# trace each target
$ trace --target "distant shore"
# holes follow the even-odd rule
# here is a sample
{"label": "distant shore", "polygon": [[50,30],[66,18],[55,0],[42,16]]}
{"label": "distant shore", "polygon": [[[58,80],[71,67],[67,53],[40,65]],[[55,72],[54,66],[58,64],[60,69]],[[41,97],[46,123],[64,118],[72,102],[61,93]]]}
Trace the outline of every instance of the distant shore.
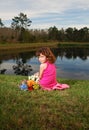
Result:
{"label": "distant shore", "polygon": [[18,51],[16,50],[21,51],[23,51],[24,48],[24,52],[26,50],[27,52],[27,50],[31,51],[29,50],[33,51],[31,50],[36,50],[37,48],[45,46],[52,47],[59,47],[61,45],[68,45],[66,46],[78,45],[82,46],[83,45],[89,45],[89,43],[85,43],[73,42],[47,42],[43,43],[14,43],[16,44],[12,43],[13,44],[9,43],[5,44],[0,44],[0,51],[14,51],[12,50],[16,51],[14,50]]}

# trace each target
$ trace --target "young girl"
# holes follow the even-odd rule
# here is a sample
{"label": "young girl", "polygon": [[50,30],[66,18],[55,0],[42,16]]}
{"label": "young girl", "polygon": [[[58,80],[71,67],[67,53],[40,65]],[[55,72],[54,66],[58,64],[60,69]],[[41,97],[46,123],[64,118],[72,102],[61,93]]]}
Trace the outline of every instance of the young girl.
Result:
{"label": "young girl", "polygon": [[36,53],[36,57],[37,55],[40,63],[41,63],[40,65],[40,69],[38,73],[35,74],[38,75],[39,79],[39,83],[42,89],[45,90],[53,90],[57,89],[61,90],[64,89],[69,88],[69,85],[65,84],[60,84],[57,82],[56,75],[56,68],[54,63],[56,59],[54,55],[50,49],[51,48],[45,47],[40,48]]}

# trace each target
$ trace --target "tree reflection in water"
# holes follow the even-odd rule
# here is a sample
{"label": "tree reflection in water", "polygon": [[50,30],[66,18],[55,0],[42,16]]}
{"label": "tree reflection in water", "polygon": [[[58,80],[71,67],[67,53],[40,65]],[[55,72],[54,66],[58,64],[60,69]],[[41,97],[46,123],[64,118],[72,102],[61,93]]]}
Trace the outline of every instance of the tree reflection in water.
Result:
{"label": "tree reflection in water", "polygon": [[0,74],[4,74],[7,69],[1,69],[0,72]]}
{"label": "tree reflection in water", "polygon": [[18,75],[25,75],[25,76],[29,74],[32,70],[31,65],[24,64],[22,61],[17,61],[17,65],[13,65],[13,69],[15,74]]}

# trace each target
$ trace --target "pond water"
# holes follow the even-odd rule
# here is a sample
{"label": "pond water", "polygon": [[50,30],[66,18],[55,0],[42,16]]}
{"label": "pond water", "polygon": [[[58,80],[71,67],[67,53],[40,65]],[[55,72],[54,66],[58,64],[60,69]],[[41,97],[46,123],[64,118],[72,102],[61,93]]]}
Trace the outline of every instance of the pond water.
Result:
{"label": "pond water", "polygon": [[[64,47],[60,48],[58,48],[52,49],[52,50],[57,59],[55,63],[57,68],[57,76],[58,78],[73,79],[89,80],[89,48],[87,47],[82,47],[84,48],[78,47],[68,47],[66,48]],[[20,73],[15,73],[15,69],[13,69],[13,66],[17,66],[20,61],[24,66],[29,65],[31,65],[32,71],[29,71],[28,75],[32,75],[33,74],[39,70],[39,64],[40,64],[37,57],[35,55],[35,51],[26,52],[22,51],[24,52],[13,52],[9,53],[5,52],[0,52],[0,73],[5,74],[13,75],[16,74],[22,74]]]}

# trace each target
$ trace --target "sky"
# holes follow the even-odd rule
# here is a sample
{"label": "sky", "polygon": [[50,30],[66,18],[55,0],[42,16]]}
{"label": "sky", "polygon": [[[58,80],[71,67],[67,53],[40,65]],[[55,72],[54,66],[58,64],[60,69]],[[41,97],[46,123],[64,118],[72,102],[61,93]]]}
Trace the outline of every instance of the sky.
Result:
{"label": "sky", "polygon": [[63,29],[70,27],[74,28],[75,27],[78,29],[85,27],[88,27],[89,29],[89,0],[0,0],[0,17],[2,21],[6,27],[10,27],[11,26],[12,18],[13,18],[21,13],[22,13],[26,14],[28,18],[32,21],[31,26],[30,25],[29,29],[48,29],[48,28],[56,26],[58,29],[65,28]]}

